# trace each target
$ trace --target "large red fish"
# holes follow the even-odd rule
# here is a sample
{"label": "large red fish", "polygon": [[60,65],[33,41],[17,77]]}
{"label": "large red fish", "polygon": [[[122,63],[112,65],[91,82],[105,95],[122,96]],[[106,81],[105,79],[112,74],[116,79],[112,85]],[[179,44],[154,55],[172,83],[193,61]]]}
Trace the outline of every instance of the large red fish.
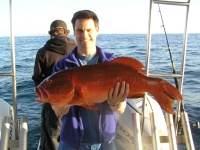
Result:
{"label": "large red fish", "polygon": [[182,100],[182,97],[179,91],[172,85],[168,82],[164,80],[159,78],[155,78],[147,77],[144,73],[144,67],[142,63],[135,59],[128,57],[119,57],[110,62],[101,63],[93,65],[88,65],[71,69],[65,70],[60,71],[44,80],[41,84],[36,87],[35,91],[38,97],[36,101],[40,103],[50,103],[55,106],[60,107],[67,105],[78,105],[90,109],[97,109],[94,103],[104,102],[108,97],[108,93],[110,89],[114,87],[116,83],[124,81],[129,84],[129,94],[127,98],[134,98],[142,96],[147,92],[154,96],[162,108],[167,112],[173,114],[174,112],[172,108],[175,100]]}

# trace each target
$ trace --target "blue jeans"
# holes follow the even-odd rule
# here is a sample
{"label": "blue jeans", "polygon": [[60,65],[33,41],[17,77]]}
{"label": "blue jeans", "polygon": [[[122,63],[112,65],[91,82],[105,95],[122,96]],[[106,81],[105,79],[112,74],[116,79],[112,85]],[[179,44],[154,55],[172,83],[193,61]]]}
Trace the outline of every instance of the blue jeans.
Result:
{"label": "blue jeans", "polygon": [[60,141],[59,147],[58,150],[116,150],[115,146],[114,141],[113,141],[109,143],[98,144],[88,145],[87,144],[85,145],[81,144],[78,149],[76,149],[72,147],[71,147],[63,142],[64,141]]}

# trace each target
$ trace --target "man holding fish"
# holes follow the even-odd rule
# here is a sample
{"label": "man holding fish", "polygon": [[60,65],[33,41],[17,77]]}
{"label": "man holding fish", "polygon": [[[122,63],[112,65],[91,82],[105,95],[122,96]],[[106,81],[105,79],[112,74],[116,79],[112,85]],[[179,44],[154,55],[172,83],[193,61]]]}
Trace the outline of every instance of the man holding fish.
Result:
{"label": "man holding fish", "polygon": [[[60,141],[59,150],[78,150],[92,149],[114,150],[115,148],[113,139],[115,138],[116,130],[116,122],[114,112],[119,113],[119,114],[124,112],[126,105],[125,99],[129,92],[129,84],[124,82],[117,82],[115,86],[108,92],[108,100],[97,104],[98,108],[97,110],[90,110],[80,106],[66,104],[65,106],[60,106],[60,107],[52,105],[53,110],[55,111],[57,115],[62,116],[62,122],[63,124],[60,136]],[[76,67],[104,62],[108,62],[114,59],[112,54],[104,52],[102,49],[96,46],[96,39],[99,32],[99,20],[96,14],[89,10],[82,10],[77,12],[73,15],[72,22],[75,38],[76,36],[77,45],[69,55],[57,63],[54,68],[54,73],[66,69],[70,69]],[[100,95],[96,95],[97,98]],[[98,92],[101,94],[101,91]],[[81,74],[78,75],[81,76]]]}

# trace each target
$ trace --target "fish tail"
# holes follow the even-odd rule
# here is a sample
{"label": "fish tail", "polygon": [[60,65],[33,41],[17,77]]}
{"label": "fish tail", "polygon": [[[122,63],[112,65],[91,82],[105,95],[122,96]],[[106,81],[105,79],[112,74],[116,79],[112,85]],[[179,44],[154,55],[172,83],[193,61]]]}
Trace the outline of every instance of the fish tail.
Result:
{"label": "fish tail", "polygon": [[180,100],[182,100],[182,96],[178,89],[173,86],[173,85],[166,81],[162,79],[157,78],[156,80],[155,78],[153,79],[155,82],[155,79],[157,84],[151,85],[150,90],[151,88],[151,92],[148,92],[152,95],[153,95],[161,107],[162,108],[167,112],[171,114],[174,114],[173,106],[174,104],[174,100],[182,101]]}

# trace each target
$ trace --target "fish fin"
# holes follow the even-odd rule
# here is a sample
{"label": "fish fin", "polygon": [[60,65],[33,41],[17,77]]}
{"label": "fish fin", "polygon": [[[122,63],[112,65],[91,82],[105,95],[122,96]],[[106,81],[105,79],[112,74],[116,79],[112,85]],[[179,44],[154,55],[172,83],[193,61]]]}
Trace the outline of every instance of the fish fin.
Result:
{"label": "fish fin", "polygon": [[74,93],[74,95],[72,99],[69,104],[77,104],[75,103],[80,104],[81,104],[85,102],[84,98],[85,100],[84,93],[84,89],[83,91],[82,87],[78,86],[73,87],[75,88]]}
{"label": "fish fin", "polygon": [[94,104],[89,105],[91,104],[85,104],[83,105],[79,105],[90,110],[98,110],[100,108]]}
{"label": "fish fin", "polygon": [[41,103],[50,103],[48,101],[43,99],[37,98],[36,97],[36,102]]}
{"label": "fish fin", "polygon": [[74,86],[72,81],[70,80],[65,80],[65,85],[62,87],[65,92],[59,91],[58,91],[56,95],[53,95],[47,98],[51,100],[51,101],[48,102],[55,106],[59,107],[63,107],[67,105],[69,105],[69,103],[72,99],[74,95]]}
{"label": "fish fin", "polygon": [[165,95],[166,96],[162,98],[162,100],[161,102],[159,98],[157,101],[160,105],[162,109],[163,109],[167,112],[171,114],[174,114],[173,106],[174,104],[174,100],[170,97],[171,96]]}
{"label": "fish fin", "polygon": [[130,98],[134,97],[135,98],[139,98],[144,96],[145,94],[145,92],[135,92],[134,94],[129,96]]}
{"label": "fish fin", "polygon": [[88,109],[93,110],[98,110],[99,109],[96,105],[92,104],[86,103],[87,102],[82,99],[75,99],[77,100],[73,100],[68,103],[70,105],[74,105],[81,106]]}
{"label": "fish fin", "polygon": [[89,104],[87,101],[84,96],[84,92],[82,88],[78,86],[76,86],[75,89],[75,93],[73,98],[69,103],[69,105],[76,105],[84,107],[91,110],[95,110],[100,109],[94,104]]}
{"label": "fish fin", "polygon": [[75,105],[80,106],[86,108],[90,110],[97,110],[100,108],[94,104],[91,104],[87,103],[87,101],[83,99],[75,99],[77,100],[73,100],[69,102],[69,105]]}
{"label": "fish fin", "polygon": [[118,64],[122,65],[122,64],[127,66],[133,69],[138,71],[139,72],[143,74],[145,74],[145,70],[144,70],[145,68],[143,64],[138,60],[134,58],[128,57],[119,57],[114,59],[110,62],[113,63]]}
{"label": "fish fin", "polygon": [[78,86],[75,87],[74,95],[72,99],[69,103],[69,105],[80,105],[85,103],[85,102],[84,98],[85,100],[84,93],[84,92],[82,88]]}
{"label": "fish fin", "polygon": [[56,102],[49,102],[48,100],[44,100],[39,98],[36,98],[36,102],[41,103],[51,103],[49,104],[53,105],[57,107],[61,107],[66,106],[62,104],[64,103]]}
{"label": "fish fin", "polygon": [[[174,100],[182,101],[182,96],[178,89],[173,86],[173,85],[166,81],[162,79],[157,78],[153,78],[150,82],[151,85],[153,86],[149,88],[150,90],[150,94],[155,97],[155,98],[161,107],[162,108],[167,112],[173,114],[174,114],[173,106],[174,104]],[[152,81],[152,80],[156,81],[157,84],[152,84]]]}

